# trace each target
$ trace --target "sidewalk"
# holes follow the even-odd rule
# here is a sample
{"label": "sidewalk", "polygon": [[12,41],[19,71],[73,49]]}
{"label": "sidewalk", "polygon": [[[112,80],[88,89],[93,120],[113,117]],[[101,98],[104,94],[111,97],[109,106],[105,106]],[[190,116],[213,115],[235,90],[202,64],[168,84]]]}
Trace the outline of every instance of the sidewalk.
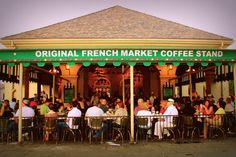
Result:
{"label": "sidewalk", "polygon": [[84,144],[54,144],[25,144],[21,145],[15,144],[0,144],[0,157],[47,157],[79,157],[77,156],[84,157],[109,157],[157,157],[212,157],[232,157],[236,156],[236,151],[235,147],[236,143],[236,138],[227,139],[220,141],[215,140],[200,142],[202,143],[190,143],[178,144],[167,142],[160,142],[146,143],[148,144],[141,143],[134,145],[125,144],[122,146],[112,146],[106,143],[102,144],[94,144],[90,145],[86,143]]}

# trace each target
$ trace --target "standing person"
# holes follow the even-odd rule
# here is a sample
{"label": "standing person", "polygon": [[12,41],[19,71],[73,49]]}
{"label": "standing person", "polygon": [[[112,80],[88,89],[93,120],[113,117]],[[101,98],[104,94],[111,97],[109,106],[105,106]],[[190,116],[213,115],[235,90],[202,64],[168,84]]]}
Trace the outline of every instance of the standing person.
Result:
{"label": "standing person", "polygon": [[174,104],[174,100],[172,99],[168,99],[167,105],[166,103],[167,108],[163,115],[164,115],[164,118],[159,119],[159,121],[155,123],[154,134],[156,137],[157,135],[160,140],[163,138],[163,134],[167,134],[168,136],[169,132],[167,131],[168,132],[163,132],[163,127],[167,127],[166,126],[170,127],[174,125],[173,122],[173,116],[177,116],[178,115],[178,111],[174,105],[172,104]]}

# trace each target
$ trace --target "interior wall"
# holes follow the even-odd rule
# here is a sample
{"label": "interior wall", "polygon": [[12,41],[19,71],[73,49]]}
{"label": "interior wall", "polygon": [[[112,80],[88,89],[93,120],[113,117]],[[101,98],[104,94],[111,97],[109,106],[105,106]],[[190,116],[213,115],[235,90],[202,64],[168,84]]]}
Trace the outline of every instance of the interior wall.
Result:
{"label": "interior wall", "polygon": [[[212,83],[211,87],[212,95],[214,96],[215,100],[217,100],[221,97],[221,93],[223,97],[225,100],[227,96],[228,98],[229,94],[229,81],[219,81],[221,82],[216,82]],[[216,89],[218,90],[215,90]]]}
{"label": "interior wall", "polygon": [[206,82],[200,82],[195,84],[196,88],[196,91],[199,97],[200,96],[202,99],[204,97],[206,86]]}
{"label": "interior wall", "polygon": [[189,85],[183,85],[182,88],[182,96],[189,96]]}
{"label": "interior wall", "polygon": [[34,94],[37,94],[37,83],[35,82],[30,82],[29,85],[29,98],[35,97],[34,96]]}

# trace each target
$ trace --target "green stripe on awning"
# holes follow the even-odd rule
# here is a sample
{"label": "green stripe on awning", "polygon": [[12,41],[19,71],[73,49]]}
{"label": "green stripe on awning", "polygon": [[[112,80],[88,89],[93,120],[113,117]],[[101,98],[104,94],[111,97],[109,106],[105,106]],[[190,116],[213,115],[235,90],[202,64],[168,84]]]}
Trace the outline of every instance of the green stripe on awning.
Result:
{"label": "green stripe on awning", "polygon": [[60,66],[60,62],[52,62],[52,65],[56,67]]}
{"label": "green stripe on awning", "polygon": [[151,64],[151,62],[143,62],[143,65],[146,66],[150,66]]}
{"label": "green stripe on awning", "polygon": [[189,66],[193,66],[194,64],[194,62],[187,62],[188,67]]}
{"label": "green stripe on awning", "polygon": [[97,63],[99,66],[105,66],[106,64],[106,62],[101,61]]}
{"label": "green stripe on awning", "polygon": [[121,62],[113,62],[113,65],[116,66],[120,66],[121,64]]}
{"label": "green stripe on awning", "polygon": [[208,66],[208,62],[201,62],[201,65],[204,66]]}
{"label": "green stripe on awning", "polygon": [[173,62],[174,67],[175,66],[179,66],[180,64],[180,62],[175,62],[177,61]]}
{"label": "green stripe on awning", "polygon": [[87,67],[91,65],[91,62],[83,62],[83,64],[82,62],[83,66]]}
{"label": "green stripe on awning", "polygon": [[41,67],[45,66],[45,62],[39,62],[36,64],[40,67]]}
{"label": "green stripe on awning", "polygon": [[231,62],[228,62],[228,65],[232,67],[233,67],[235,63]]}
{"label": "green stripe on awning", "polygon": [[31,64],[27,62],[23,62],[25,63],[22,63],[23,67],[29,67],[30,65]]}
{"label": "green stripe on awning", "polygon": [[167,63],[163,61],[161,61],[157,63],[161,66],[163,66]]}
{"label": "green stripe on awning", "polygon": [[222,62],[215,62],[215,64],[214,62],[215,66],[221,66],[222,64]]}
{"label": "green stripe on awning", "polygon": [[75,65],[75,62],[68,62],[67,65],[69,65],[71,67]]}
{"label": "green stripe on awning", "polygon": [[129,66],[135,66],[136,64],[136,62],[128,62]]}
{"label": "green stripe on awning", "polygon": [[8,63],[7,66],[12,67],[16,64],[14,63]]}

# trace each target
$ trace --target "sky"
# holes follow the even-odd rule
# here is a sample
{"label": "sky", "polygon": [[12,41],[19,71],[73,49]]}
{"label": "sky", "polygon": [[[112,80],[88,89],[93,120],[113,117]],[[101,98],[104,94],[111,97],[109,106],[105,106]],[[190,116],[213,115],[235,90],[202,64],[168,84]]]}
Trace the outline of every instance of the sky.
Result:
{"label": "sky", "polygon": [[[118,5],[135,10],[161,18],[165,19],[213,33],[234,39],[236,40],[236,0],[0,0],[0,38],[7,36],[39,28],[81,16],[107,8]],[[236,49],[236,41],[235,43],[228,48],[232,49]],[[4,47],[0,45],[0,49]]]}

